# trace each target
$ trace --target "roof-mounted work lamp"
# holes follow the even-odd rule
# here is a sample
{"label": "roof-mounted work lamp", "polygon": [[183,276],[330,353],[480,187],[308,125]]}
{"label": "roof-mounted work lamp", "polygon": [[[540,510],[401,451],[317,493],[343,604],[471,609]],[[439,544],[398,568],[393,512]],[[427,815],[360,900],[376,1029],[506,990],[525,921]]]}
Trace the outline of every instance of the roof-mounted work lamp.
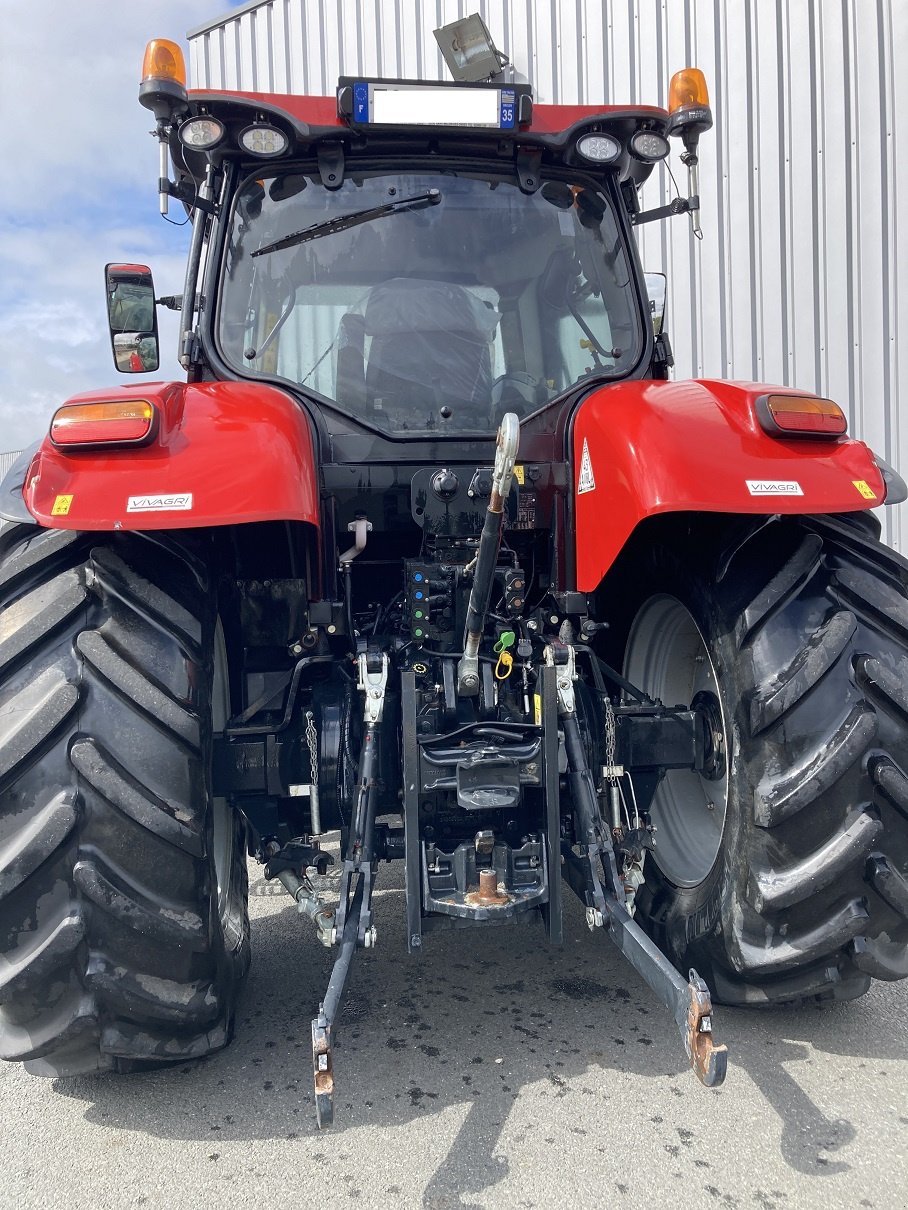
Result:
{"label": "roof-mounted work lamp", "polygon": [[159,143],[159,205],[161,215],[168,213],[169,182],[168,139],[169,127],[187,110],[186,71],[182,50],[175,42],[165,39],[152,39],[146,46],[139,92],[140,103],[152,111],[156,120],[155,134]]}
{"label": "roof-mounted work lamp", "polygon": [[476,82],[488,80],[499,73],[507,60],[495,47],[485,23],[478,14],[474,14],[433,31],[443,57],[455,81]]}
{"label": "roof-mounted work lamp", "polygon": [[670,115],[667,135],[681,138],[685,149],[681,156],[682,162],[688,167],[688,200],[693,232],[697,238],[703,238],[699,220],[699,195],[698,144],[700,135],[713,126],[707,85],[703,72],[696,68],[686,68],[673,75],[670,82],[668,107]]}

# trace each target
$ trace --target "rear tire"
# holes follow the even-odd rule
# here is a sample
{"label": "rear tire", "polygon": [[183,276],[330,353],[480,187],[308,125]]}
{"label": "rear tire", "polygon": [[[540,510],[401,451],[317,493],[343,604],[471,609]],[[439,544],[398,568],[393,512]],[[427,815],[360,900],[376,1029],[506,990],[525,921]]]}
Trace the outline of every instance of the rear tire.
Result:
{"label": "rear tire", "polygon": [[[908,564],[880,544],[863,518],[782,519],[758,529],[729,556],[703,559],[693,550],[654,548],[625,652],[625,674],[670,704],[688,706],[696,692],[714,692],[721,709],[724,755],[703,777],[690,771],[669,771],[653,802],[657,849],[646,861],[646,882],[637,895],[637,918],[680,970],[699,969],[721,1002],[753,1005],[860,996],[874,977],[893,981],[908,976]],[[687,683],[687,701],[667,700],[680,684]]]}
{"label": "rear tire", "polygon": [[228,714],[225,658],[214,593],[207,571],[185,545],[166,535],[91,535],[19,527],[0,538],[0,1058],[23,1061],[34,1074],[61,1076],[179,1061],[216,1051],[231,1039],[236,993],[250,962],[244,830],[241,818],[211,793],[212,730]]}

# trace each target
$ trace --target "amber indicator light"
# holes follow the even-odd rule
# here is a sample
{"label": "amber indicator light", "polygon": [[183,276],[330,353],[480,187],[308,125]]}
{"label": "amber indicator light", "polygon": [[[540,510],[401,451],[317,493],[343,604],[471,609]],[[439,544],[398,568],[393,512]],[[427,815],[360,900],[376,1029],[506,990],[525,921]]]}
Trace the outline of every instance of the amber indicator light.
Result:
{"label": "amber indicator light", "polygon": [[763,428],[773,434],[838,437],[846,433],[847,419],[841,408],[832,400],[814,396],[776,394],[761,397],[757,402],[757,412]]}
{"label": "amber indicator light", "polygon": [[135,445],[141,443],[151,435],[155,414],[154,405],[144,400],[125,401],[67,405],[57,410],[53,418],[50,430],[51,441],[57,446],[68,447],[112,443]]}

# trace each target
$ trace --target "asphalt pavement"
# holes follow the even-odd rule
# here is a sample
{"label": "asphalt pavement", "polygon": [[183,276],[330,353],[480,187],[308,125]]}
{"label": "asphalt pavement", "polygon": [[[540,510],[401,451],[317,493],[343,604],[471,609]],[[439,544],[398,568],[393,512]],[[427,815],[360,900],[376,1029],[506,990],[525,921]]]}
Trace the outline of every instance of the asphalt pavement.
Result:
{"label": "asphalt pavement", "polygon": [[406,955],[400,879],[383,867],[376,902],[378,947],[356,955],[336,1055],[337,1121],[329,1131],[316,1130],[311,1096],[310,1027],[332,960],[283,893],[251,866],[254,959],[232,1046],[209,1060],[140,1075],[44,1080],[25,1075],[20,1066],[0,1063],[0,1206],[81,1208],[320,1207],[518,1208],[648,1206],[775,1210],[908,1207],[908,984],[877,985],[859,1002],[793,1011],[716,1010],[716,1036],[730,1047],[729,1077],[721,1090],[704,1090],[689,1071],[670,1016],[605,937],[588,933],[579,905],[568,903],[564,949],[549,949],[536,929],[506,928],[433,934],[419,959]]}

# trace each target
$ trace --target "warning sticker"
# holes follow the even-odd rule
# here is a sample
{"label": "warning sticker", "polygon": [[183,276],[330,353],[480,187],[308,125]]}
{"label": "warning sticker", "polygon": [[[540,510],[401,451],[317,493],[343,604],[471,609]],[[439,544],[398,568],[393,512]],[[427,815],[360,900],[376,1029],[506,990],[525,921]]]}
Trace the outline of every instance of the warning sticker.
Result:
{"label": "warning sticker", "polygon": [[780,495],[795,495],[800,496],[804,494],[800,484],[796,481],[765,480],[745,480],[749,493],[753,496]]}
{"label": "warning sticker", "polygon": [[863,498],[870,500],[876,500],[877,498],[876,494],[866,481],[860,480],[858,481],[853,481],[853,484]]}
{"label": "warning sticker", "polygon": [[584,437],[577,489],[577,495],[595,490],[596,485],[595,483],[587,439]]}
{"label": "warning sticker", "polygon": [[127,512],[178,511],[184,511],[191,510],[193,506],[193,493],[169,493],[167,494],[152,494],[137,496],[129,496],[127,503]]}
{"label": "warning sticker", "polygon": [[521,464],[516,464],[514,467],[514,477],[517,483],[522,486],[525,484],[525,467]]}
{"label": "warning sticker", "polygon": [[56,516],[68,515],[70,510],[73,499],[73,494],[56,496],[50,515]]}

